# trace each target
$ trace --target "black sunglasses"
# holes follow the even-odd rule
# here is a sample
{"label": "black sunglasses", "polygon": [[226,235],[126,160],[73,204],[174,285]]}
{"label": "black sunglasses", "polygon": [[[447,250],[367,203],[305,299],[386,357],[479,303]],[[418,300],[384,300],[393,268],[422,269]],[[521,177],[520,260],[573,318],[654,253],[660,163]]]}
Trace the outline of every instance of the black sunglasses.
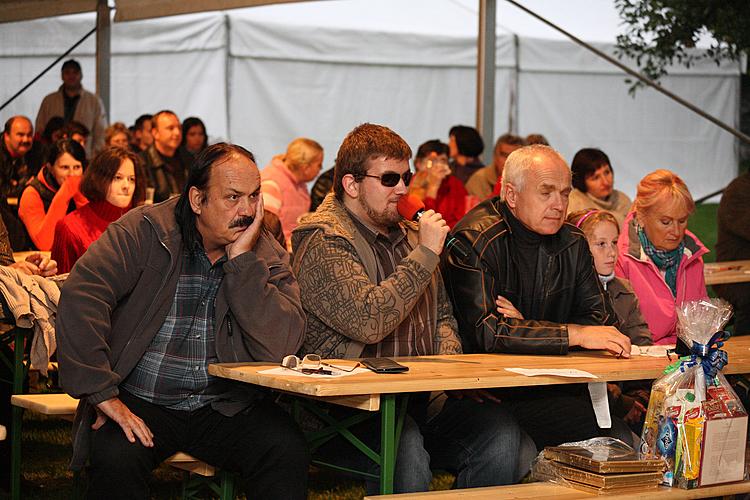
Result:
{"label": "black sunglasses", "polygon": [[409,170],[401,174],[394,172],[386,172],[379,176],[365,174],[364,177],[367,177],[379,179],[382,185],[386,187],[394,187],[400,182],[398,181],[402,179],[405,185],[408,186],[414,174]]}

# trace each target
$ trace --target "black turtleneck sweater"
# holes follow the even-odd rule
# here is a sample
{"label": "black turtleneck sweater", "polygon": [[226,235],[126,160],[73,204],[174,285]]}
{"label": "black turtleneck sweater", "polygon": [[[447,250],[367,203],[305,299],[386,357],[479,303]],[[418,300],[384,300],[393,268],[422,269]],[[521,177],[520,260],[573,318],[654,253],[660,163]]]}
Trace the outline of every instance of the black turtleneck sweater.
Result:
{"label": "black turtleneck sweater", "polygon": [[517,285],[520,295],[520,304],[512,304],[522,313],[525,318],[542,318],[543,303],[545,299],[536,285],[542,285],[543,281],[537,273],[544,272],[547,263],[539,261],[540,248],[548,241],[556,238],[556,235],[541,235],[527,228],[510,210],[504,202],[501,207],[505,219],[510,230],[510,237],[515,250],[510,255],[519,271],[516,275],[519,281]]}

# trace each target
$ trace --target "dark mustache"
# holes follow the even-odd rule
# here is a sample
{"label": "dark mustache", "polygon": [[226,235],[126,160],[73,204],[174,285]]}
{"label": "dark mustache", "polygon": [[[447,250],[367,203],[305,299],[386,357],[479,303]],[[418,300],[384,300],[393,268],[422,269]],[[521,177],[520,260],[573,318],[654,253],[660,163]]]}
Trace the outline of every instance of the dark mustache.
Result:
{"label": "dark mustache", "polygon": [[229,227],[230,229],[238,227],[247,227],[251,225],[254,221],[254,217],[250,216],[242,216],[230,222]]}

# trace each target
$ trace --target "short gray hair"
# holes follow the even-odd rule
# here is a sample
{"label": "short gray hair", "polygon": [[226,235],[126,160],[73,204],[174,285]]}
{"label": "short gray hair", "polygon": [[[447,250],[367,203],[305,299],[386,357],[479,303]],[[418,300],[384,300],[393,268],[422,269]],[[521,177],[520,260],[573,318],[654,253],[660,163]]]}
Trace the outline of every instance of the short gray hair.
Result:
{"label": "short gray hair", "polygon": [[549,146],[540,144],[535,144],[523,147],[514,151],[509,155],[503,168],[501,198],[504,202],[508,183],[511,184],[519,191],[523,190],[524,185],[529,172],[538,164],[533,160],[536,156],[541,155],[557,159],[569,169],[569,167],[562,156],[556,150]]}

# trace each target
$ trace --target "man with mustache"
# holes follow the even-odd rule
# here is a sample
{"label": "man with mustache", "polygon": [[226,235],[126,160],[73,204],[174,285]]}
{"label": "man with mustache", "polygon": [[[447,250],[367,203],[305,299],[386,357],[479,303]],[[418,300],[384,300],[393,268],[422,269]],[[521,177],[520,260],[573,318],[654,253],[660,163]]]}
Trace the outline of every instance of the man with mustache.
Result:
{"label": "man with mustache", "polygon": [[[438,265],[448,227],[442,216],[432,210],[425,211],[417,223],[403,220],[397,209],[398,200],[406,194],[411,175],[409,165],[411,150],[402,138],[386,127],[365,123],[351,131],[340,146],[335,163],[334,189],[313,214],[306,215],[292,234],[294,253],[293,271],[297,274],[307,319],[307,334],[302,353],[315,353],[327,358],[412,356],[461,353],[461,345]],[[438,394],[428,409],[429,394],[411,395],[397,453],[394,481],[394,492],[426,491],[432,478],[431,467],[456,472],[458,488],[508,484],[520,479],[516,464],[520,439],[519,426],[496,400],[482,391],[457,391],[451,399]],[[318,451],[332,463],[377,473],[377,467],[367,458],[357,453],[350,443],[340,438],[332,440]],[[353,428],[353,432],[375,450],[380,444],[379,420],[372,419]],[[331,411],[343,418],[354,412],[336,407]],[[368,479],[368,492],[374,492],[376,484]]]}
{"label": "man with mustache", "polygon": [[181,195],[159,204],[136,207],[110,226],[75,264],[65,285],[59,305],[57,328],[61,386],[80,401],[75,426],[73,469],[82,468],[88,459],[89,498],[147,498],[149,472],[171,454],[181,450],[210,464],[240,474],[253,498],[305,499],[309,457],[303,436],[290,417],[259,389],[208,375],[209,363],[248,361],[280,362],[285,355],[296,352],[302,344],[305,321],[296,281],[290,270],[287,252],[264,229],[259,172],[252,154],[243,147],[222,143],[208,147],[196,159]]}
{"label": "man with mustache", "polygon": [[30,151],[33,145],[33,127],[30,119],[25,116],[19,115],[9,118],[5,123],[2,142],[0,146],[0,212],[8,231],[12,246],[17,251],[25,250],[31,247],[31,242],[23,224],[18,217],[17,206],[9,206],[8,198],[19,198],[29,181],[35,177],[38,172],[40,165],[33,166],[29,164]]}
{"label": "man with mustache", "polygon": [[[531,145],[510,153],[503,169],[501,198],[491,198],[471,210],[454,228],[453,234],[465,251],[444,254],[446,285],[454,307],[465,351],[531,354],[566,354],[571,347],[609,351],[617,356],[630,357],[630,340],[615,328],[616,316],[606,297],[594,268],[593,259],[583,232],[575,226],[564,224],[569,195],[572,190],[570,169],[558,152],[546,145]],[[588,394],[580,385],[502,391],[502,396],[522,426],[540,447],[591,438],[604,431],[599,429]]]}

